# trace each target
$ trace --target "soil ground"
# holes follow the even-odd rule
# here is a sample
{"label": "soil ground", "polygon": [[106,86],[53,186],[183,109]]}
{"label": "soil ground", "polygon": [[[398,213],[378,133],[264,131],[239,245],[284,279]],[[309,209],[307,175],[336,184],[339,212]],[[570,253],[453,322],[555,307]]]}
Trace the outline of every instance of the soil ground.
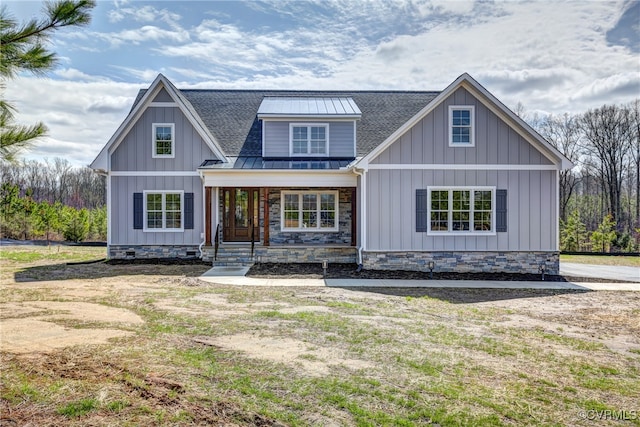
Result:
{"label": "soil ground", "polygon": [[[48,259],[17,263],[0,258],[1,393],[0,425],[359,425],[403,424],[408,425],[537,425],[542,424],[591,425],[593,421],[581,415],[602,408],[640,412],[640,292],[597,292],[545,290],[346,288],[242,289],[202,282],[196,278],[210,266],[197,263],[166,265],[103,263],[72,265]],[[251,270],[252,275],[276,274],[294,278],[302,274],[322,275],[317,266],[298,266],[296,270],[260,265]],[[353,278],[355,267],[331,265],[330,274]],[[620,425],[637,425],[640,420],[633,418]]]}

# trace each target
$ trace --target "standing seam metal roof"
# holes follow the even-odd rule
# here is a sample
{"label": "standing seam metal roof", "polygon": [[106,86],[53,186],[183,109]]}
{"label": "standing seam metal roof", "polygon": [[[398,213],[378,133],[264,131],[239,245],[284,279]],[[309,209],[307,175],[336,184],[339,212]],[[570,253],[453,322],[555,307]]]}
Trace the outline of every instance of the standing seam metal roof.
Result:
{"label": "standing seam metal roof", "polygon": [[[227,156],[262,156],[262,127],[257,116],[259,108],[265,98],[282,97],[297,99],[324,98],[351,98],[362,113],[357,123],[357,141],[356,148],[358,157],[366,155],[432,101],[441,92],[435,91],[305,91],[279,90],[209,90],[187,89],[179,91],[189,102],[221,146]],[[145,91],[141,89],[133,106],[140,100]]]}

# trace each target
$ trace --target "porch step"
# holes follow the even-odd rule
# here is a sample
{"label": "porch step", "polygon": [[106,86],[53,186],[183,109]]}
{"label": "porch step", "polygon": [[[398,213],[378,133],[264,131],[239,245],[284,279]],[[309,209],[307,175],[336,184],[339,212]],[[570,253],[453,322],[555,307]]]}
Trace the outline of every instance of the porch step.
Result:
{"label": "porch step", "polygon": [[255,263],[255,251],[252,257],[250,246],[229,246],[225,245],[218,248],[217,256],[215,260],[214,259],[215,254],[213,248],[209,253],[209,258],[212,260],[213,266],[240,267],[240,266],[249,267]]}

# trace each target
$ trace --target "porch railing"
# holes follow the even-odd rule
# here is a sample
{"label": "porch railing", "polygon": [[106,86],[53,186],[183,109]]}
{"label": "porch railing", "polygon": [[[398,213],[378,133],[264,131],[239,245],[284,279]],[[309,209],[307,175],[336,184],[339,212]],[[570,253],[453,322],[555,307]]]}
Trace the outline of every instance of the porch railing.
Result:
{"label": "porch railing", "polygon": [[251,259],[253,259],[255,243],[254,228],[253,222],[250,226],[251,244]]}
{"label": "porch railing", "polygon": [[217,257],[219,246],[219,229],[220,225],[218,224],[216,228],[214,243],[214,261],[217,261]]}

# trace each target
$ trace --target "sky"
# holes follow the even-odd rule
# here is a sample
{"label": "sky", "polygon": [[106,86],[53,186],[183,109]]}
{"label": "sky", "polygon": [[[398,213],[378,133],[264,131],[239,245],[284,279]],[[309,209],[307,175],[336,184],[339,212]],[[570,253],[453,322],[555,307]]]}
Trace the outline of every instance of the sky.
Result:
{"label": "sky", "polygon": [[[43,78],[24,74],[8,82],[3,96],[18,108],[17,123],[30,124],[41,121],[47,125],[50,133],[22,158],[36,160],[63,158],[75,166],[89,165],[124,120],[140,88],[147,88],[159,72],[167,77],[179,88],[235,89],[442,90],[465,71],[512,109],[520,102],[528,114],[577,114],[607,104],[624,104],[640,96],[640,0],[601,1],[520,1],[376,0],[167,1],[98,1],[89,27],[62,29],[55,33],[49,46],[59,57],[58,65]],[[42,1],[1,1],[9,13],[20,22],[44,16]]]}

